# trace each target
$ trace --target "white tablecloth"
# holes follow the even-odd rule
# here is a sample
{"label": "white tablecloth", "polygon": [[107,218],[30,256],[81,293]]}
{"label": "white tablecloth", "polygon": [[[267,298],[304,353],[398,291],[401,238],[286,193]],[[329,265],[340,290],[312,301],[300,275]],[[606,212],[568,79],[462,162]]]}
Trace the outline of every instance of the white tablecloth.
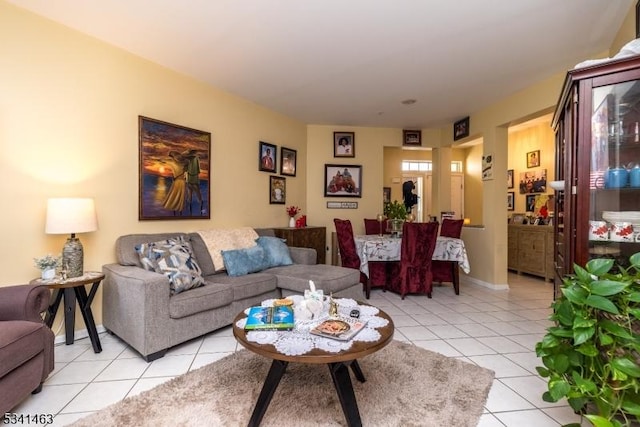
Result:
{"label": "white tablecloth", "polygon": [[[401,238],[393,237],[386,235],[382,236],[376,235],[354,235],[356,245],[356,249],[361,261],[360,270],[368,276],[369,272],[368,263],[371,261],[399,261],[401,252]],[[454,238],[438,236],[432,260],[457,261],[460,269],[468,274],[470,271],[470,266],[463,240]]]}

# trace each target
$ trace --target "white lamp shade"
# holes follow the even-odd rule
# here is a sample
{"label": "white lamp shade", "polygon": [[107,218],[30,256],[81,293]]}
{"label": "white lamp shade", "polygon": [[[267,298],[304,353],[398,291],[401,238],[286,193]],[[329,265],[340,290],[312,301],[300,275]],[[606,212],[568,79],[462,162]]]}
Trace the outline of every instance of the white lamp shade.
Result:
{"label": "white lamp shade", "polygon": [[45,233],[50,234],[61,234],[82,233],[96,231],[98,227],[94,201],[92,198],[53,198],[48,200]]}

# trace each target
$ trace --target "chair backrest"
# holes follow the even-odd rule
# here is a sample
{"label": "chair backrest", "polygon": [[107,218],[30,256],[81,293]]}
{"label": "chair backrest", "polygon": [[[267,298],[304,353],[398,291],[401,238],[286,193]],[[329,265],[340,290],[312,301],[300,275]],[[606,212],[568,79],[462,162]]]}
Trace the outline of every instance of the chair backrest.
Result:
{"label": "chair backrest", "polygon": [[360,259],[357,253],[351,222],[348,220],[343,220],[335,218],[334,222],[336,230],[341,260],[342,267],[360,269]]}
{"label": "chair backrest", "polygon": [[445,218],[443,219],[441,228],[440,235],[444,237],[460,238],[464,220],[460,219],[461,220],[454,220]]}
{"label": "chair backrest", "polygon": [[370,235],[384,233],[386,224],[386,219],[382,224],[375,219],[369,219],[365,218],[364,220],[365,230],[365,234]]}
{"label": "chair backrest", "polygon": [[422,266],[429,270],[436,243],[438,230],[438,222],[418,223],[411,223],[405,222],[403,226],[403,233],[401,247],[401,265],[404,264],[411,266]]}

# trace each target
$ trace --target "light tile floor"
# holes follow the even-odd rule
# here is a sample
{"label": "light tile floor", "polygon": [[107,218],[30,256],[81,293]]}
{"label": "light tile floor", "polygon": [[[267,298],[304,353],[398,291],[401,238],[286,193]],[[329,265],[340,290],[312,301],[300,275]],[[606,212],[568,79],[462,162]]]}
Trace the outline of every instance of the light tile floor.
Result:
{"label": "light tile floor", "polygon": [[[537,427],[556,426],[581,420],[565,403],[552,404],[542,401],[541,397],[546,388],[546,382],[536,374],[535,367],[541,364],[534,351],[535,343],[541,339],[547,326],[552,298],[552,284],[536,278],[509,273],[510,291],[494,291],[474,285],[461,284],[460,296],[455,296],[450,286],[435,287],[432,300],[423,295],[411,295],[402,300],[395,294],[374,289],[370,302],[386,311],[392,318],[396,326],[395,339],[411,342],[418,346],[494,370],[496,374],[485,408],[478,425],[482,427]],[[41,393],[31,396],[13,411],[25,414],[55,414],[54,426],[63,426],[118,401],[154,387],[170,379],[215,361],[241,348],[234,339],[231,328],[227,327],[169,350],[166,356],[148,364],[133,350],[117,338],[104,333],[100,335],[103,351],[95,355],[88,339],[77,340],[72,346],[58,345],[55,349],[55,369],[46,382]]]}

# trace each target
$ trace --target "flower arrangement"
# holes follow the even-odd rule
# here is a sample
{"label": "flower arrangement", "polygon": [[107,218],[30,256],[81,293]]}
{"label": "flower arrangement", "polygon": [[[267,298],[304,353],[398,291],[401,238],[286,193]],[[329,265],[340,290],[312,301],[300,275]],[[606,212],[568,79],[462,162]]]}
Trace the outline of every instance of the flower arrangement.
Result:
{"label": "flower arrangement", "polygon": [[293,205],[291,206],[286,207],[287,214],[292,218],[294,217],[301,211],[299,207]]}
{"label": "flower arrangement", "polygon": [[55,257],[50,254],[44,255],[46,256],[38,257],[34,258],[34,264],[38,269],[43,270],[51,269],[56,268],[61,266],[62,260],[60,256]]}

